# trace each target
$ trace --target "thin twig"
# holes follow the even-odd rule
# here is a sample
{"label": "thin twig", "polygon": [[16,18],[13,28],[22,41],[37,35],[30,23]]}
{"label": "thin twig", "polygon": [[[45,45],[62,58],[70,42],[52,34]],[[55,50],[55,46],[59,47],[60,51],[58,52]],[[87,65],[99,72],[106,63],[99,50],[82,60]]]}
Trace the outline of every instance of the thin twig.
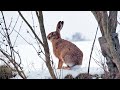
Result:
{"label": "thin twig", "polygon": [[35,29],[34,20],[32,10],[31,12],[33,24],[34,31]]}
{"label": "thin twig", "polygon": [[31,45],[32,44],[28,42],[18,31],[14,29],[15,32],[27,43]]}
{"label": "thin twig", "polygon": [[[2,25],[2,23],[0,23],[1,29],[2,29],[5,36],[4,36],[5,38],[6,34]],[[3,18],[2,17],[2,19],[3,19]]]}
{"label": "thin twig", "polygon": [[11,59],[10,55],[9,55],[6,53],[0,48],[0,52],[2,52],[2,54],[6,56],[6,59],[7,57],[10,61]]}
{"label": "thin twig", "polygon": [[[18,32],[14,29],[14,31],[18,33],[18,36],[19,34],[21,38],[28,44],[32,46],[37,53],[38,54],[37,50],[34,45],[30,43]],[[38,56],[45,62],[45,61],[39,54]],[[41,48],[41,53],[43,53],[44,54],[42,50]]]}
{"label": "thin twig", "polygon": [[4,36],[0,30],[0,34],[4,37],[5,37],[5,34]]}
{"label": "thin twig", "polygon": [[[2,51],[8,55],[9,56],[11,55],[6,51],[0,47],[0,51]],[[4,54],[3,53],[3,55],[4,55]]]}
{"label": "thin twig", "polygon": [[[14,30],[24,41],[28,44],[32,46],[37,53],[38,54],[37,50],[34,45],[28,42],[19,32],[14,29]],[[45,61],[39,54],[38,56],[45,62]],[[44,54],[42,50],[41,48],[41,53],[43,53]]]}
{"label": "thin twig", "polygon": [[14,18],[11,18],[10,24],[9,24],[8,29],[8,31],[12,23],[12,19]]}
{"label": "thin twig", "polygon": [[19,14],[17,18],[17,19],[9,35],[12,33],[18,21],[19,17]]}
{"label": "thin twig", "polygon": [[31,25],[29,24],[20,11],[18,11],[18,12],[21,17],[25,22],[28,26],[37,39],[42,46],[44,47],[44,45],[35,32]]}
{"label": "thin twig", "polygon": [[[21,35],[20,36],[25,42],[33,47],[38,54],[37,50],[34,45],[28,42],[20,33],[15,30],[13,30],[19,34],[17,35]],[[43,53],[44,54],[42,50],[41,48],[41,53]],[[44,59],[41,60],[46,61]]]}
{"label": "thin twig", "polygon": [[[44,48],[44,45],[39,38],[32,27],[31,26],[23,16],[19,10],[18,12],[19,14],[29,27],[34,35],[36,36],[34,37],[38,39],[35,39],[39,41],[39,43],[41,43]],[[39,54],[38,56],[45,62],[46,62]],[[36,51],[37,53],[37,51],[33,45],[29,43],[29,44],[33,46]],[[44,54],[42,50],[40,51]],[[28,43],[25,39],[24,40]]]}
{"label": "thin twig", "polygon": [[7,29],[7,27],[4,16],[3,11],[1,11],[3,19],[4,24],[6,29]]}
{"label": "thin twig", "polygon": [[18,32],[15,40],[13,46],[14,47],[17,40],[19,34],[18,33],[20,32],[22,25],[23,22],[22,21]]}
{"label": "thin twig", "polygon": [[12,48],[13,50],[12,45],[12,44],[9,36],[7,27],[5,19],[3,12],[4,11],[1,11],[3,19],[3,20],[5,27],[7,37],[7,41],[9,45],[11,54],[11,58],[13,55]]}
{"label": "thin twig", "polygon": [[13,49],[14,51],[18,56],[20,60],[20,63],[18,65],[20,66],[21,65],[21,61],[22,61],[19,53]]}
{"label": "thin twig", "polygon": [[11,68],[10,66],[4,59],[0,58],[0,60],[4,62],[7,66]]}
{"label": "thin twig", "polygon": [[38,41],[35,37],[32,36],[30,32],[26,29],[28,34],[29,34],[32,39],[36,39]]}
{"label": "thin twig", "polygon": [[102,60],[103,55],[102,57],[102,53],[99,49],[98,51],[98,48],[95,47],[95,48],[98,52],[98,55],[95,51],[96,56],[98,56],[102,63],[103,58]]}
{"label": "thin twig", "polygon": [[94,47],[95,42],[98,30],[98,26],[96,32],[95,36],[91,50],[89,61],[88,70],[88,74],[89,76],[90,66],[90,65],[92,54]]}
{"label": "thin twig", "polygon": [[[28,25],[32,32],[35,36],[36,39],[37,37],[37,39],[41,44],[44,48],[44,45],[41,41],[37,35],[34,31],[34,30],[30,24],[29,24],[20,11],[18,11],[18,12],[21,17],[26,23]],[[37,15],[38,17],[38,12]],[[42,53],[45,55],[43,52]],[[21,35],[21,37],[22,37],[22,36]],[[25,40],[25,39],[24,38],[24,40]],[[26,42],[27,42],[27,41],[26,40]],[[48,54],[48,56],[49,56],[49,55]]]}
{"label": "thin twig", "polygon": [[99,65],[102,69],[101,63],[99,61],[92,57],[96,64]]}
{"label": "thin twig", "polygon": [[92,57],[97,64],[98,65],[105,71],[103,72],[107,72],[106,68],[105,67],[105,63],[102,63],[101,61],[101,63],[96,60],[96,59]]}

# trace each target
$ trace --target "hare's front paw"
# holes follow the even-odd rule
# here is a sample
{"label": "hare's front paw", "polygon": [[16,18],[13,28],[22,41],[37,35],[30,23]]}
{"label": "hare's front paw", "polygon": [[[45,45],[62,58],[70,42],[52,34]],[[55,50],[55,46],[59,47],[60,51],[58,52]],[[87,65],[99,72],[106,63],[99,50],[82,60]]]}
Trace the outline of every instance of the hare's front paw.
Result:
{"label": "hare's front paw", "polygon": [[56,69],[63,69],[61,68],[57,67],[59,68]]}
{"label": "hare's front paw", "polygon": [[71,67],[65,66],[63,66],[62,69],[69,70],[71,70]]}

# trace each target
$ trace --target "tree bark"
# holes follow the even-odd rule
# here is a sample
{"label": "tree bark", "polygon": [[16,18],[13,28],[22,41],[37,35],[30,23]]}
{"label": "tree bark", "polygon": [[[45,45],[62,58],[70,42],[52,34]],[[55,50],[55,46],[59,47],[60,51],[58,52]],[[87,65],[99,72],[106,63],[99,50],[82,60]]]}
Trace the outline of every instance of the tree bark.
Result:
{"label": "tree bark", "polygon": [[109,15],[108,17],[107,11],[92,11],[92,12],[96,19],[100,27],[101,33],[102,33],[102,37],[99,38],[99,41],[101,48],[102,53],[104,57],[106,57],[108,67],[109,71],[111,74],[120,72],[120,49],[118,37],[117,33],[114,32],[116,32],[117,22],[117,11],[111,11],[110,10]]}
{"label": "tree bark", "polygon": [[109,47],[108,46],[107,41],[104,36],[103,37],[99,37],[98,39],[101,47],[102,54],[105,58],[106,57],[107,62],[106,63],[108,67],[108,69],[110,73],[111,78],[114,78],[113,75],[114,74],[118,72],[117,66],[116,65],[112,60],[112,58]]}

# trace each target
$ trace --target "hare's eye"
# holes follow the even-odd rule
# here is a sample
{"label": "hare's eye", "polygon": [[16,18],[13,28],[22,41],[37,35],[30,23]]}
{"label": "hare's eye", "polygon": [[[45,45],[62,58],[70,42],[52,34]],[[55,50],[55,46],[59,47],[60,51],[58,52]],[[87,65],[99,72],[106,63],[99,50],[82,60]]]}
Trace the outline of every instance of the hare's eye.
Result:
{"label": "hare's eye", "polygon": [[52,35],[56,35],[56,33],[52,33]]}

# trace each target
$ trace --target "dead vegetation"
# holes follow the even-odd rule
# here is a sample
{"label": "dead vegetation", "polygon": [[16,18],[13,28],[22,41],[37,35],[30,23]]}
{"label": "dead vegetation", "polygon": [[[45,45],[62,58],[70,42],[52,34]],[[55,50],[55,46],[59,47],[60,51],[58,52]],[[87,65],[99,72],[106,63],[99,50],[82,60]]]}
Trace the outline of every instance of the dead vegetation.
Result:
{"label": "dead vegetation", "polygon": [[1,65],[0,68],[0,79],[9,79],[15,77],[16,75],[14,72],[16,71],[10,67],[9,67],[5,65]]}
{"label": "dead vegetation", "polygon": [[101,75],[97,74],[93,74],[95,75],[89,74],[88,76],[88,73],[81,73],[79,74],[75,77],[74,77],[70,74],[67,75],[63,78],[66,79],[114,79],[112,78],[116,79],[120,79],[120,74],[119,73],[115,74],[112,75],[112,77],[110,73],[100,74]]}

